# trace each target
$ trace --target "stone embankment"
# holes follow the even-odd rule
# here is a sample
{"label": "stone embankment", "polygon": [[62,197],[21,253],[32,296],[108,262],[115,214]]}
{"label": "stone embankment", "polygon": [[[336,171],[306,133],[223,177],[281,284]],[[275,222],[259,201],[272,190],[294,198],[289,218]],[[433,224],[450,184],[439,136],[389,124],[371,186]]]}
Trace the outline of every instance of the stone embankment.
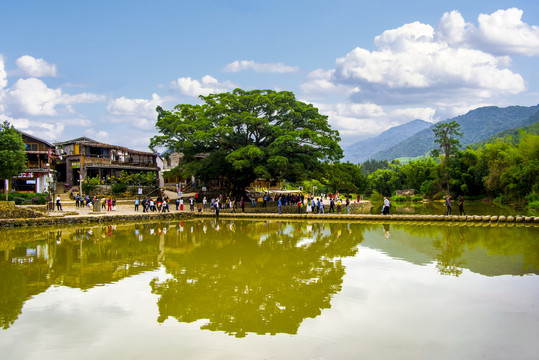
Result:
{"label": "stone embankment", "polygon": [[[219,218],[224,219],[289,220],[340,221],[374,223],[398,223],[409,224],[458,226],[462,225],[481,226],[539,226],[539,217],[509,216],[481,216],[477,215],[461,216],[427,215],[378,215],[357,213],[351,214],[311,214],[292,212],[293,207],[286,207],[287,212],[282,214],[276,213],[276,208],[246,208],[246,212],[238,212],[232,213],[228,210],[221,211]],[[32,216],[42,216],[40,217],[26,217],[4,218],[0,219],[0,227],[41,226],[67,226],[77,224],[165,221],[183,220],[197,218],[216,218],[214,211],[192,212],[188,210],[176,211],[174,206],[171,212],[164,213],[135,211],[133,205],[119,205],[116,211],[103,211],[95,212],[87,208],[77,208],[68,205],[64,207],[64,211],[57,211],[43,212],[31,211]],[[3,209],[4,213],[8,212],[10,207],[13,211],[12,216],[19,214],[19,207],[9,203]]]}
{"label": "stone embankment", "polygon": [[[342,220],[358,222],[392,222],[442,224],[455,224],[459,223],[464,224],[508,224],[526,224],[539,226],[539,217],[509,216],[491,216],[487,215],[483,216],[478,215],[458,216],[434,215],[384,215],[362,214],[280,214],[270,213],[266,214],[240,213],[221,213],[219,217],[229,219],[229,218],[286,219],[321,220]],[[196,213],[195,217],[215,217],[214,213]]]}

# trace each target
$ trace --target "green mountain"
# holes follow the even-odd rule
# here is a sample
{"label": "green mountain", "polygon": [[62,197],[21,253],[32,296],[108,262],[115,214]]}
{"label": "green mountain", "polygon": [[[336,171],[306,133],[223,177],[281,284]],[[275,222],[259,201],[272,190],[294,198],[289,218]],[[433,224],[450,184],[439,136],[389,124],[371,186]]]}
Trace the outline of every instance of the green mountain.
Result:
{"label": "green mountain", "polygon": [[531,134],[535,135],[539,135],[539,110],[522,124],[530,123],[530,125],[517,128],[508,129],[500,132],[494,135],[485,141],[474,144],[474,147],[478,147],[488,143],[496,142],[495,141],[500,138],[504,138],[510,136],[517,142],[519,138],[519,133],[521,129]]}
{"label": "green mountain", "polygon": [[353,163],[361,163],[371,158],[375,153],[389,148],[395,145],[416,133],[431,126],[431,123],[417,119],[401,125],[393,127],[383,132],[379,135],[375,137],[366,139],[355,143],[343,149],[345,157],[344,156],[344,161],[349,161]]}
{"label": "green mountain", "polygon": [[[529,107],[519,106],[513,106],[502,108],[492,106],[479,108],[462,115],[443,121],[446,122],[455,121],[460,124],[463,135],[460,139],[462,145],[465,146],[487,140],[494,135],[504,130],[524,127],[530,125],[534,122],[532,118],[539,110],[539,105]],[[401,157],[411,157],[420,156],[425,154],[436,147],[432,126],[413,135],[391,147],[373,154],[372,158],[378,160],[391,160]]]}

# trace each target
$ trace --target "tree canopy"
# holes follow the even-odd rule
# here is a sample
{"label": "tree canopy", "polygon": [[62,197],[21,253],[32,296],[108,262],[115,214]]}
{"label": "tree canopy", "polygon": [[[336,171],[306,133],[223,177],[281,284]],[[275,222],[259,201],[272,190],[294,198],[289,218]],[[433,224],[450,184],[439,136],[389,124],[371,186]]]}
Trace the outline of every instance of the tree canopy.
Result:
{"label": "tree canopy", "polygon": [[[26,166],[26,157],[25,146],[21,134],[6,121],[4,121],[0,126],[0,179],[9,179],[25,170]],[[7,196],[7,188],[6,190],[6,198]]]}
{"label": "tree canopy", "polygon": [[338,131],[330,129],[327,116],[320,114],[314,106],[297,100],[292,92],[285,91],[259,90],[246,91],[237,89],[229,93],[212,94],[200,97],[204,104],[179,104],[171,112],[157,107],[158,116],[156,126],[160,134],[151,139],[150,148],[162,147],[183,153],[183,159],[179,166],[185,177],[194,176],[204,181],[226,177],[238,188],[243,188],[258,178],[278,180],[298,181],[309,177],[320,170],[323,161],[334,161],[342,158],[342,150],[339,144],[340,139]]}
{"label": "tree canopy", "polygon": [[439,144],[439,146],[445,156],[446,159],[451,155],[455,153],[460,147],[460,142],[459,137],[463,135],[460,131],[460,124],[455,121],[447,122],[435,124],[433,130],[435,137],[435,143]]}

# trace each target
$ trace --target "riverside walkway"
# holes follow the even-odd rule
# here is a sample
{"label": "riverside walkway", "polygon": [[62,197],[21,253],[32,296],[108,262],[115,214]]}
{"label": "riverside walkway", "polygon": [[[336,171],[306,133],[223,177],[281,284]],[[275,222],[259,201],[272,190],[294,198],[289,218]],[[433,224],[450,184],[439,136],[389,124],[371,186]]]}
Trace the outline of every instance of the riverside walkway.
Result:
{"label": "riverside walkway", "polygon": [[[539,217],[527,216],[507,216],[471,215],[465,216],[425,215],[385,215],[356,213],[350,214],[342,213],[308,214],[304,213],[300,214],[294,212],[294,207],[288,207],[283,214],[277,214],[277,207],[258,208],[246,208],[247,212],[238,212],[232,213],[228,210],[220,210],[219,219],[298,220],[363,222],[368,223],[396,223],[432,225],[445,225],[502,226],[530,226],[539,227]],[[96,213],[87,207],[77,207],[73,204],[63,204],[63,211],[52,211],[39,218],[17,219],[0,219],[0,227],[33,226],[83,224],[92,223],[128,222],[151,221],[172,221],[176,220],[216,218],[215,212],[208,210],[200,212],[187,210],[179,211],[175,210],[175,205],[171,207],[170,212],[142,212],[142,206],[136,212],[133,201],[121,201],[117,204],[115,212],[103,210]]]}

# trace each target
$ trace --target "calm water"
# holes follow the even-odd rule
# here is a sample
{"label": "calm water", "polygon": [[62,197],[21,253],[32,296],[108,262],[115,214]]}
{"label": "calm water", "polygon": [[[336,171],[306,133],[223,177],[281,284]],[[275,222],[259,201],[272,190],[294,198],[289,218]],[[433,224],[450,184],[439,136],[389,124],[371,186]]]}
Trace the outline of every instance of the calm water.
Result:
{"label": "calm water", "polygon": [[396,359],[536,359],[539,350],[539,227],[352,224],[341,222],[196,221],[55,229],[0,230],[0,325],[1,359]]}
{"label": "calm water", "polygon": [[[539,216],[539,213],[529,208],[517,208],[511,205],[502,205],[484,201],[465,201],[464,208],[467,215],[490,215],[495,216],[503,215],[507,216],[510,215],[514,216],[518,215],[527,216]],[[396,202],[392,202],[391,211],[392,214],[411,214],[434,215],[446,215],[446,207],[443,201],[433,201],[424,203],[402,202]],[[375,202],[373,207],[370,213],[377,214],[381,213],[382,207],[382,202]],[[453,200],[452,203],[452,215],[459,215],[458,201]]]}

